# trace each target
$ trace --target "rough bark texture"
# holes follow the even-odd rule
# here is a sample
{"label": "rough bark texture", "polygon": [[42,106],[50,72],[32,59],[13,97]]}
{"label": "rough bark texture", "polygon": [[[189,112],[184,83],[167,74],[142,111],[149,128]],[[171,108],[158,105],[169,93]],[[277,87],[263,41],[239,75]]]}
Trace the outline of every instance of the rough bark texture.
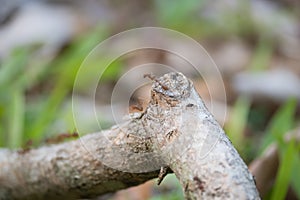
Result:
{"label": "rough bark texture", "polygon": [[177,176],[185,193],[186,199],[260,199],[252,176],[222,129],[207,110],[190,81],[180,73],[169,73],[158,79],[151,77],[154,81],[151,93],[151,100],[145,112],[131,115],[129,120],[104,132],[87,135],[76,141],[41,148],[22,153],[5,150],[0,150],[0,199],[71,199],[91,197],[139,184],[145,181],[158,176],[159,167],[169,167]]}
{"label": "rough bark texture", "polygon": [[[53,146],[44,147],[37,149],[31,150],[25,153],[21,153],[4,150],[0,150],[0,199],[73,199],[95,197],[102,194],[115,191],[121,189],[140,184],[150,179],[157,177],[158,171],[138,174],[118,171],[106,166],[92,154],[105,154],[109,160],[110,155],[112,160],[115,159],[113,148],[105,148],[106,144],[102,144],[105,142],[100,134],[91,134],[76,141]],[[82,144],[82,142],[93,147],[87,150]],[[107,132],[114,135],[114,130]]]}

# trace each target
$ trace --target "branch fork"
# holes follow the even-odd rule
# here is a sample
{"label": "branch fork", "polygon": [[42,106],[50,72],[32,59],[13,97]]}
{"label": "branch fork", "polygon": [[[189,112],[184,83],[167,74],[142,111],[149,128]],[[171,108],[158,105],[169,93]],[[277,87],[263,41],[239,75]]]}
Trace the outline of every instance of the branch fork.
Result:
{"label": "branch fork", "polygon": [[186,199],[260,199],[252,176],[247,167],[234,148],[222,129],[207,109],[191,83],[183,74],[172,72],[158,78],[150,75],[145,75],[153,80],[150,103],[143,113],[135,115],[125,122],[108,130],[98,133],[89,134],[71,142],[41,147],[37,149],[32,149],[21,154],[16,151],[0,149],[0,199],[65,199],[90,198],[139,184],[158,176],[158,185],[162,181],[166,174],[173,171],[181,183]]}

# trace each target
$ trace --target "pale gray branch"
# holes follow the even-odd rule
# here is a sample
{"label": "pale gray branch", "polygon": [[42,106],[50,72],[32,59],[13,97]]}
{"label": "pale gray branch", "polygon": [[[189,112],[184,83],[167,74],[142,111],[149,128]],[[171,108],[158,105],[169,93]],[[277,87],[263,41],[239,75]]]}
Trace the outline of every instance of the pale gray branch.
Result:
{"label": "pale gray branch", "polygon": [[151,94],[151,100],[145,112],[131,115],[129,120],[104,132],[91,134],[82,137],[78,140],[57,145],[43,147],[22,153],[6,150],[0,150],[0,199],[70,199],[94,197],[106,193],[139,184],[158,176],[162,178],[164,174],[158,175],[161,167],[165,173],[169,167],[176,175],[181,183],[187,199],[260,199],[252,176],[249,172],[247,167],[234,148],[222,129],[208,111],[190,81],[180,73],[170,73],[158,78],[153,78],[153,84]]}

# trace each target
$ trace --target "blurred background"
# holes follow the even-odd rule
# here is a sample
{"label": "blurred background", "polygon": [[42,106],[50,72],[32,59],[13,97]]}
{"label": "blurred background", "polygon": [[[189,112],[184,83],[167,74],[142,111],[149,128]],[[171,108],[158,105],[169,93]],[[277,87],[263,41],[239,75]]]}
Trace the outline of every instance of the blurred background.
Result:
{"label": "blurred background", "polygon": [[[147,26],[155,26],[168,28],[182,32],[200,43],[208,52],[221,72],[226,92],[226,99],[218,96],[223,87],[211,81],[215,94],[210,94],[202,77],[190,68],[184,67],[178,69],[191,79],[205,102],[213,104],[218,112],[214,112],[216,119],[223,124],[227,134],[255,176],[261,195],[264,199],[300,199],[300,160],[299,156],[300,124],[299,116],[300,88],[300,0],[248,0],[200,1],[194,0],[178,1],[164,0],[145,1],[135,0],[128,1],[112,0],[39,0],[0,0],[0,146],[14,149],[27,148],[66,141],[77,137],[72,111],[72,95],[73,83],[77,72],[84,59],[95,46],[110,36],[129,29]],[[96,106],[103,110],[100,120],[101,128],[107,128],[115,123],[112,116],[108,113],[112,91],[119,77],[134,66],[152,62],[173,66],[180,61],[164,51],[150,49],[132,52],[114,61],[105,71],[101,79],[101,87],[97,91]],[[175,175],[169,175],[158,188],[154,180],[139,186],[98,198],[119,200],[134,199],[182,199],[183,195]],[[87,112],[90,103],[85,99],[89,86],[89,74],[86,74],[86,80],[77,94],[81,100],[80,105],[82,112],[82,123],[96,131],[98,126],[90,123],[89,119],[94,114]],[[131,112],[140,112],[147,103],[150,87],[143,87],[131,97]],[[98,58],[95,62],[99,68],[106,58]],[[227,108],[226,118],[221,118]],[[158,67],[153,74],[161,72]],[[142,77],[144,74],[135,74]]]}

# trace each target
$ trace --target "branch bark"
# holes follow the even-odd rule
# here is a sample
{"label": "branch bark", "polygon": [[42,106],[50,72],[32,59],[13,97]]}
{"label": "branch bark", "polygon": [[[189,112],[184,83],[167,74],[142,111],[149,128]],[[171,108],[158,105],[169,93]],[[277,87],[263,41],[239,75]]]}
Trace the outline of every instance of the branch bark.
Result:
{"label": "branch bark", "polygon": [[155,177],[163,178],[165,173],[171,169],[177,176],[185,193],[186,199],[260,199],[252,176],[247,167],[234,148],[222,129],[208,111],[190,81],[180,73],[170,73],[158,78],[153,78],[153,84],[151,92],[151,100],[145,112],[131,114],[129,120],[106,131],[87,135],[75,141],[34,149],[24,153],[19,153],[15,151],[5,150],[0,150],[0,199],[65,199],[88,198],[139,184]]}

